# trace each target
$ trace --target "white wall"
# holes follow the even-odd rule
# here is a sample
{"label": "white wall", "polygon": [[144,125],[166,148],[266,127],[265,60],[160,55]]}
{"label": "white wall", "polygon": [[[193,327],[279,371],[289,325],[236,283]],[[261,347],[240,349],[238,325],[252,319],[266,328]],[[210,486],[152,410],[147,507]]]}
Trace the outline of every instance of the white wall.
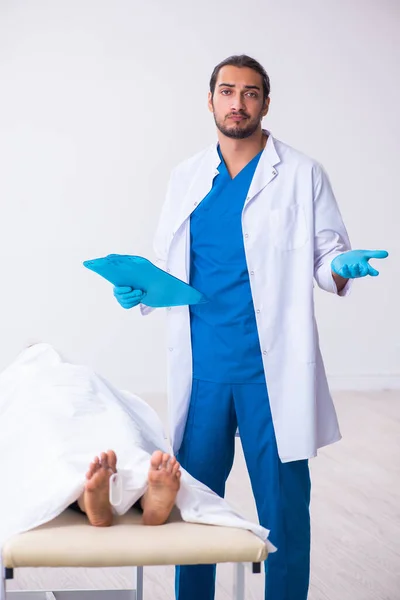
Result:
{"label": "white wall", "polygon": [[270,73],[272,84],[271,112],[265,124],[276,136],[320,160],[330,174],[354,247],[387,248],[391,258],[379,264],[381,277],[357,282],[352,296],[346,302],[316,291],[322,348],[333,387],[400,385],[399,266],[400,262],[399,127],[400,92],[398,83],[400,11],[397,0],[309,0],[253,1],[203,0],[197,3],[180,0],[38,0],[32,1],[2,0],[0,40],[1,206],[0,235],[1,292],[0,301],[0,369],[13,359],[27,340],[49,341],[72,359],[89,364],[116,383],[139,392],[163,392],[165,386],[164,322],[162,313],[143,320],[136,311],[124,312],[113,299],[111,286],[80,266],[83,260],[113,252],[151,255],[151,241],[171,167],[214,140],[214,126],[206,107],[208,79],[215,64],[232,53],[245,52],[259,59]]}

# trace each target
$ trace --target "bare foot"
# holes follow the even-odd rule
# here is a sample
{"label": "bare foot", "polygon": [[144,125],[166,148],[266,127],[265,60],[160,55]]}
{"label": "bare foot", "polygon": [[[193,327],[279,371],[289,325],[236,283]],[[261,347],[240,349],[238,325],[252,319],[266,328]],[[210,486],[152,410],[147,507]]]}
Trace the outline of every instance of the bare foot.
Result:
{"label": "bare foot", "polygon": [[117,459],[114,451],[109,451],[100,455],[100,460],[97,456],[90,465],[89,470],[86,475],[86,483],[84,492],[78,501],[80,508],[86,513],[91,525],[99,527],[111,526],[113,515],[111,505],[109,499],[109,481],[112,474],[116,472],[116,465]]}
{"label": "bare foot", "polygon": [[180,466],[175,457],[173,457],[160,451],[156,451],[152,456],[148,479],[148,489],[142,498],[141,503],[143,510],[143,523],[146,525],[161,525],[165,523],[169,516],[174,506],[176,497],[180,486],[180,479],[181,475]]}

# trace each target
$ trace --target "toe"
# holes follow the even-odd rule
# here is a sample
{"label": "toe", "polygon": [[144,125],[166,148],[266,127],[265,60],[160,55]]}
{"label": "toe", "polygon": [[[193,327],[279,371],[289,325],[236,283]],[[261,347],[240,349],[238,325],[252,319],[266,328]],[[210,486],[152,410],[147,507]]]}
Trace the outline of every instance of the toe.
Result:
{"label": "toe", "polygon": [[111,470],[115,473],[117,469],[116,467],[117,463],[117,458],[115,452],[111,450],[110,450],[107,452],[108,464]]}
{"label": "toe", "polygon": [[98,457],[94,457],[96,458],[90,463],[88,471],[86,475],[86,478],[90,480],[97,471],[99,467],[99,461]]}
{"label": "toe", "polygon": [[151,469],[154,470],[158,470],[161,466],[163,457],[163,453],[160,451],[155,451],[152,456],[151,459]]}
{"label": "toe", "polygon": [[180,467],[179,463],[175,463],[175,465],[173,467],[173,474],[176,475],[179,473],[180,473]]}
{"label": "toe", "polygon": [[167,472],[171,474],[173,473],[174,467],[176,463],[176,461],[175,457],[171,456],[169,460],[166,467]]}
{"label": "toe", "polygon": [[167,469],[170,458],[170,455],[166,453],[164,453],[162,457],[162,468],[166,470]]}
{"label": "toe", "polygon": [[108,468],[108,458],[107,453],[103,452],[102,452],[100,456],[100,464],[101,468],[106,469]]}

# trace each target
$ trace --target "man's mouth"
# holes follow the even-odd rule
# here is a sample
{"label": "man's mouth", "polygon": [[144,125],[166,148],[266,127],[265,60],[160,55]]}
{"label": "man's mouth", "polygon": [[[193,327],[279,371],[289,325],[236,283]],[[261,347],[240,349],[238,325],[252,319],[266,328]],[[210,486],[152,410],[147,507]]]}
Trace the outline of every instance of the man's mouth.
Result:
{"label": "man's mouth", "polygon": [[233,121],[235,122],[239,122],[244,120],[248,118],[247,116],[235,114],[234,115],[230,115],[228,118]]}

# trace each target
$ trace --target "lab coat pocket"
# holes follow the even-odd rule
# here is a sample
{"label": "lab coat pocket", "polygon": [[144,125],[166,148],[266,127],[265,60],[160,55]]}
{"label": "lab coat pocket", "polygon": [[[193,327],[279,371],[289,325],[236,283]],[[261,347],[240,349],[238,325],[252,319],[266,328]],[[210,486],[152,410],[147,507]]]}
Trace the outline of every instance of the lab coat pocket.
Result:
{"label": "lab coat pocket", "polygon": [[270,211],[270,233],[275,247],[283,251],[291,251],[303,247],[307,242],[309,237],[307,227],[304,210],[302,206],[297,204],[293,204],[284,208],[274,209]]}

